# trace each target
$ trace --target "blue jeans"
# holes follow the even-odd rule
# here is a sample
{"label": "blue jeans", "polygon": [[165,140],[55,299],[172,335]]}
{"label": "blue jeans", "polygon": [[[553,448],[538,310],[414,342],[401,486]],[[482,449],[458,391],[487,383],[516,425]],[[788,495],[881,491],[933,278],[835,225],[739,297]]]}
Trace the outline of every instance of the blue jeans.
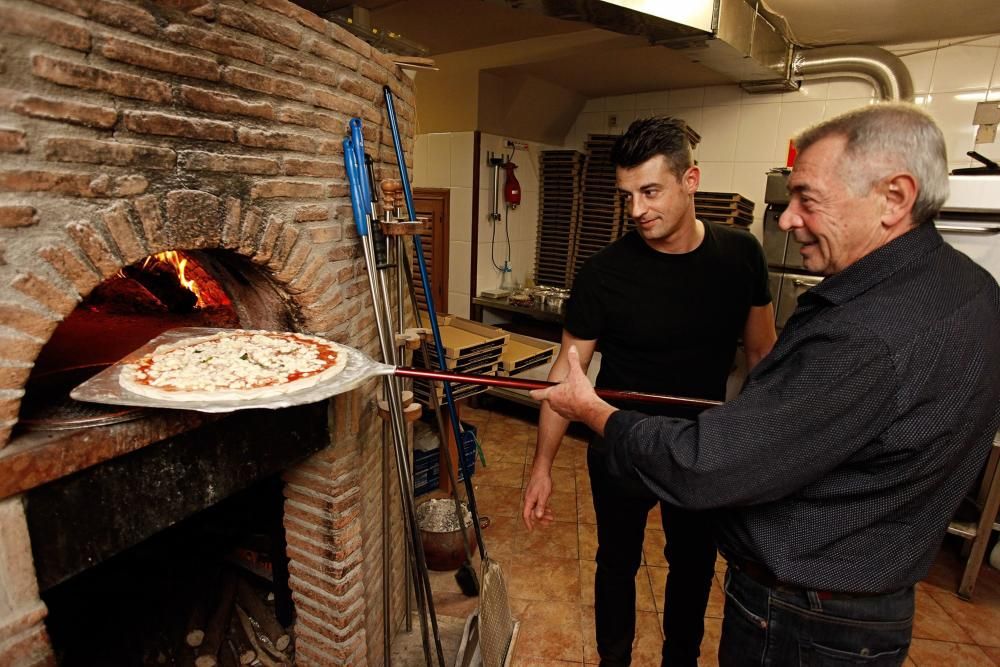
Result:
{"label": "blue jeans", "polygon": [[852,665],[872,667],[899,666],[905,660],[911,638],[914,609],[914,590],[912,586],[892,593],[870,596],[827,595],[783,586],[766,587],[731,566],[727,571],[725,586],[726,598],[722,637],[719,649],[719,667],[766,666],[783,667],[789,665],[829,667]]}

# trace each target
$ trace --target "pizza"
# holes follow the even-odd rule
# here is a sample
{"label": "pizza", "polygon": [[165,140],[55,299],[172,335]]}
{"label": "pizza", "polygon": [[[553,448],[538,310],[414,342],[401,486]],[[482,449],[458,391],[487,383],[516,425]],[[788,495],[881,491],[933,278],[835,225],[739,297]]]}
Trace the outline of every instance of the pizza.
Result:
{"label": "pizza", "polygon": [[123,365],[119,377],[119,384],[130,392],[147,397],[181,402],[260,399],[279,396],[311,387],[340,373],[347,364],[348,352],[335,343],[319,337],[287,332],[240,330],[227,330],[217,333],[160,345],[150,353]]}

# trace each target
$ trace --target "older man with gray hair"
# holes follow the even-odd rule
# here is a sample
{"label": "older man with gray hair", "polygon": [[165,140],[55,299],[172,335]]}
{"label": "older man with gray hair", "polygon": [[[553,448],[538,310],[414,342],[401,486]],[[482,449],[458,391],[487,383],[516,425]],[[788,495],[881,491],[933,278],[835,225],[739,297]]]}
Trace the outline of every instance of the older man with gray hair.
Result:
{"label": "older man with gray hair", "polygon": [[915,583],[927,574],[954,510],[981,470],[1000,420],[1000,287],[985,270],[943,242],[932,221],[949,193],[943,134],[928,115],[910,104],[879,104],[853,111],[807,130],[797,140],[798,157],[789,180],[790,203],[779,223],[801,243],[805,267],[828,278],[803,295],[772,352],[753,369],[740,396],[693,419],[672,419],[616,409],[598,398],[570,355],[571,372],[561,385],[532,393],[565,418],[582,421],[606,438],[609,471],[623,483],[641,486],[667,501],[687,508],[719,508],[719,545],[728,561],[725,615],[719,657],[721,665],[849,664],[898,665],[904,661],[911,638]]}

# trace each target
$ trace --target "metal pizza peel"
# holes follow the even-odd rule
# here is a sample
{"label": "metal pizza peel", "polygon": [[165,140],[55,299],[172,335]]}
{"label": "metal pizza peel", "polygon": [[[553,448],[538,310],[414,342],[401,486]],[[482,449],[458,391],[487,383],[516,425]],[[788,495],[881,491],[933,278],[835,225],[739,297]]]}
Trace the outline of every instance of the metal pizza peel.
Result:
{"label": "metal pizza peel", "polygon": [[[70,398],[80,401],[117,405],[190,410],[205,412],[227,412],[244,409],[277,409],[317,402],[358,388],[371,379],[388,375],[462,384],[474,384],[524,390],[542,389],[557,384],[544,381],[389,365],[375,361],[361,351],[338,343],[339,348],[347,355],[347,362],[343,371],[310,387],[278,396],[237,400],[222,400],[174,401],[143,396],[130,392],[119,384],[119,375],[123,366],[155,350],[160,345],[179,342],[185,339],[239,330],[201,327],[184,327],[166,331],[113,365],[100,372],[70,391]],[[597,395],[609,400],[693,406],[706,408],[719,405],[718,401],[621,390],[595,389]]]}

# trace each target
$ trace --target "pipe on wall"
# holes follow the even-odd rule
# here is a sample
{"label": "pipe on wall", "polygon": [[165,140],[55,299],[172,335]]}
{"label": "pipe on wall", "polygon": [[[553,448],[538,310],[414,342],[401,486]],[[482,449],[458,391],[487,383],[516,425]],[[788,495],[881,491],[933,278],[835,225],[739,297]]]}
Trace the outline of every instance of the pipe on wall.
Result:
{"label": "pipe on wall", "polygon": [[791,78],[813,79],[840,76],[863,78],[874,86],[883,101],[901,101],[912,102],[914,98],[913,84],[909,71],[898,56],[878,47],[861,45],[824,47],[811,49],[796,49],[792,56],[791,69]]}

